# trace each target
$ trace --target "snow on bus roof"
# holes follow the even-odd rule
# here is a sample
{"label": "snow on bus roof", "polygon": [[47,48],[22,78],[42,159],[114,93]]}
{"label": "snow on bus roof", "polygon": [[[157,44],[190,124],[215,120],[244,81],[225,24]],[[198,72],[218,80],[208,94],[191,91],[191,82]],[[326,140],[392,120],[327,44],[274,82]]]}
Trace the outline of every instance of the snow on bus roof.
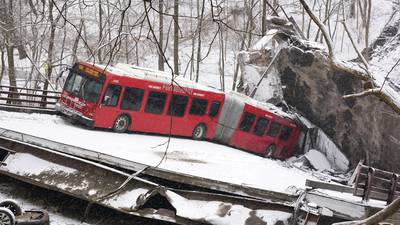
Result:
{"label": "snow on bus roof", "polygon": [[[170,84],[171,80],[171,74],[166,72],[137,66],[129,64],[118,63],[114,65],[105,67],[105,65],[95,64],[95,66],[102,69],[106,68],[106,70],[116,75],[123,76],[131,77],[141,79],[158,82]],[[231,91],[226,93],[241,99],[244,102],[248,104],[262,109],[270,112],[278,116],[285,118],[294,119],[294,116],[285,112],[281,109],[272,104],[258,101],[250,97],[240,93],[233,91]],[[182,87],[190,88],[200,90],[212,92],[217,93],[224,93],[218,89],[200,84],[179,76],[175,75],[174,80],[177,83]]]}
{"label": "snow on bus roof", "polygon": [[231,91],[226,94],[228,94],[232,96],[234,96],[240,99],[244,102],[250,105],[264,110],[272,113],[283,118],[295,119],[294,118],[296,117],[294,115],[286,113],[280,108],[270,103],[262,102],[259,101],[241,93],[235,92],[236,91]]}
{"label": "snow on bus roof", "polygon": [[[106,68],[106,70],[116,75],[136,78],[146,80],[164,83],[169,84],[171,83],[171,73],[169,73],[152,69],[137,66],[129,64],[119,63],[112,66],[108,66],[96,64],[94,65],[102,69]],[[223,92],[215,88],[204,85],[197,83],[185,78],[178,75],[174,75],[174,79],[175,83],[182,87],[190,88],[200,90],[207,91],[215,93],[223,93]]]}

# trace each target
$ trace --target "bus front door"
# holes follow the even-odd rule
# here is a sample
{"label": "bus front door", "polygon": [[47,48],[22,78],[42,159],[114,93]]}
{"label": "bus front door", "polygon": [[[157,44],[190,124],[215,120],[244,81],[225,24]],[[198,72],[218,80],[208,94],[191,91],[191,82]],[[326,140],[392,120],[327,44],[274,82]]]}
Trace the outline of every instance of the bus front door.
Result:
{"label": "bus front door", "polygon": [[116,119],[116,117],[118,114],[118,104],[121,92],[122,87],[118,85],[114,85],[110,84],[111,85],[108,85],[100,105],[98,107],[96,111],[95,118],[95,127],[108,128],[112,128]]}

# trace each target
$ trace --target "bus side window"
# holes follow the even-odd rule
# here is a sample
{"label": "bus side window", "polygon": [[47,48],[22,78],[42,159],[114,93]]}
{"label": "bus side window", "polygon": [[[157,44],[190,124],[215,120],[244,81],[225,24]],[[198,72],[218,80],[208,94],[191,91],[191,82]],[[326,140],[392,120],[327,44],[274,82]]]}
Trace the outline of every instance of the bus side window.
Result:
{"label": "bus side window", "polygon": [[145,108],[145,112],[148,113],[157,114],[161,114],[163,113],[167,97],[167,95],[166,93],[158,92],[150,92],[148,96],[147,102]]}
{"label": "bus side window", "polygon": [[186,96],[177,95],[173,95],[170,102],[167,115],[168,114],[169,115],[180,117],[184,116],[185,111],[188,103],[188,97]]}
{"label": "bus side window", "polygon": [[285,126],[283,126],[282,131],[280,135],[280,139],[285,141],[289,140],[290,136],[292,132],[292,128]]}
{"label": "bus side window", "polygon": [[212,117],[214,117],[218,115],[219,110],[220,106],[220,102],[216,101],[213,101],[211,104],[209,112],[209,116]]}
{"label": "bus side window", "polygon": [[239,129],[245,132],[249,132],[255,120],[255,115],[251,113],[245,112],[245,113],[239,127]]}
{"label": "bus side window", "polygon": [[119,98],[121,91],[121,86],[117,85],[108,85],[102,101],[102,104],[106,106],[116,106],[118,103]]}
{"label": "bus side window", "polygon": [[268,124],[269,122],[269,120],[264,118],[260,118],[262,117],[258,118],[257,122],[254,129],[253,133],[258,136],[262,136],[265,132]]}
{"label": "bus side window", "polygon": [[204,115],[208,104],[208,101],[204,99],[193,98],[192,101],[191,106],[189,112],[190,114],[195,115],[201,116]]}
{"label": "bus side window", "polygon": [[268,136],[275,137],[279,134],[280,129],[281,125],[280,124],[276,122],[272,122],[269,129],[267,133]]}
{"label": "bus side window", "polygon": [[144,94],[144,90],[135,88],[127,87],[124,92],[120,108],[124,110],[139,111],[141,107]]}

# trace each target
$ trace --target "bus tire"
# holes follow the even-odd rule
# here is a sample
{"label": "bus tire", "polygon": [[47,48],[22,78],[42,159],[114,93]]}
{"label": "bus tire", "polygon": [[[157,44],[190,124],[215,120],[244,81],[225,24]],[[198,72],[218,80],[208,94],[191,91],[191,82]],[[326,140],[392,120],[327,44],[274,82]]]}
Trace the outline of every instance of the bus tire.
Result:
{"label": "bus tire", "polygon": [[131,123],[131,120],[129,116],[125,114],[121,114],[123,115],[118,116],[114,123],[113,130],[118,133],[123,133],[127,131]]}
{"label": "bus tire", "polygon": [[276,149],[276,145],[274,144],[270,144],[272,145],[269,145],[266,149],[264,156],[266,158],[272,158],[274,155]]}
{"label": "bus tire", "polygon": [[15,225],[16,221],[15,217],[11,210],[7,209],[9,208],[0,207],[0,224],[7,225]]}
{"label": "bus tire", "polygon": [[198,124],[194,129],[192,134],[192,138],[195,140],[201,140],[205,138],[207,129],[206,126],[207,125],[202,124]]}
{"label": "bus tire", "polygon": [[11,199],[7,199],[0,202],[0,207],[6,208],[10,210],[14,215],[15,216],[20,216],[22,214],[22,210],[20,206],[19,206],[17,202]]}

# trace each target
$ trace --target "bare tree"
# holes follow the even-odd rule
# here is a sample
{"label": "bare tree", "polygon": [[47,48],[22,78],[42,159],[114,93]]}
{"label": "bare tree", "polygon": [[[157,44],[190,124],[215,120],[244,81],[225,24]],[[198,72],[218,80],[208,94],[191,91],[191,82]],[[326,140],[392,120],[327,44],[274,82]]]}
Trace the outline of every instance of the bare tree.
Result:
{"label": "bare tree", "polygon": [[[103,38],[103,32],[104,28],[103,23],[103,15],[102,0],[100,0],[98,1],[98,5],[99,25],[99,34],[98,41],[99,45],[101,45]],[[102,50],[100,47],[97,52],[99,63],[103,63]]]}
{"label": "bare tree", "polygon": [[54,41],[55,37],[56,27],[55,21],[53,15],[53,9],[54,5],[52,0],[49,0],[48,3],[49,7],[48,18],[50,25],[50,35],[49,40],[47,53],[48,55],[46,63],[47,65],[46,75],[47,79],[45,81],[43,89],[44,90],[43,95],[42,102],[42,107],[46,107],[46,99],[49,83],[51,79],[53,69],[54,51]]}
{"label": "bare tree", "polygon": [[340,61],[335,57],[333,49],[333,44],[328,32],[325,26],[315,15],[311,10],[305,0],[299,0],[303,6],[305,10],[311,18],[317,25],[321,31],[327,45],[328,49],[328,56],[332,67],[338,70],[349,74],[359,79],[370,83],[372,87],[360,93],[343,96],[344,98],[363,97],[361,96],[373,95],[377,97],[384,102],[389,106],[396,112],[400,115],[400,105],[391,95],[386,93],[383,89],[383,84],[380,85],[376,83],[376,80],[373,75],[369,72],[365,72],[364,69],[351,67]]}
{"label": "bare tree", "polygon": [[0,42],[1,59],[1,63],[0,76],[0,85],[1,85],[5,70],[6,65],[5,64],[5,60],[4,55],[5,57],[5,50],[4,52],[3,47]]}
{"label": "bare tree", "polygon": [[[15,72],[14,54],[14,50],[16,43],[15,26],[14,22],[13,7],[13,0],[5,1],[7,0],[1,0],[2,6],[0,9],[0,20],[5,27],[2,27],[7,55],[8,69],[8,74],[10,86],[15,87],[17,86]],[[17,90],[14,88],[10,88],[10,94],[7,96],[10,98],[18,98],[18,94],[16,94]]]}
{"label": "bare tree", "polygon": [[163,10],[164,6],[163,5],[164,1],[163,0],[159,0],[159,8],[158,6],[159,14],[159,44],[161,48],[158,49],[158,69],[162,71],[164,71],[164,58],[162,50],[164,45],[164,32],[163,25],[164,27]]}
{"label": "bare tree", "polygon": [[267,6],[267,0],[262,0],[262,10],[261,27],[261,33],[263,37],[266,33],[266,22]]}
{"label": "bare tree", "polygon": [[202,23],[204,18],[205,0],[202,0],[201,11],[197,29],[198,33],[197,35],[198,37],[197,49],[196,66],[196,76],[195,81],[198,82],[199,78],[199,73],[201,58],[201,53],[202,37],[201,39],[202,31]]}
{"label": "bare tree", "polygon": [[367,7],[366,12],[365,35],[364,41],[365,45],[365,57],[368,62],[369,58],[369,42],[370,24],[372,9],[372,0],[367,0],[366,3]]}
{"label": "bare tree", "polygon": [[179,0],[174,0],[174,14],[173,18],[174,22],[174,45],[173,50],[174,54],[174,72],[175,74],[179,74]]}
{"label": "bare tree", "polygon": [[220,47],[219,56],[219,66],[220,78],[221,90],[224,91],[225,89],[225,64],[224,49],[224,45],[223,32],[221,28],[219,31],[219,34]]}

